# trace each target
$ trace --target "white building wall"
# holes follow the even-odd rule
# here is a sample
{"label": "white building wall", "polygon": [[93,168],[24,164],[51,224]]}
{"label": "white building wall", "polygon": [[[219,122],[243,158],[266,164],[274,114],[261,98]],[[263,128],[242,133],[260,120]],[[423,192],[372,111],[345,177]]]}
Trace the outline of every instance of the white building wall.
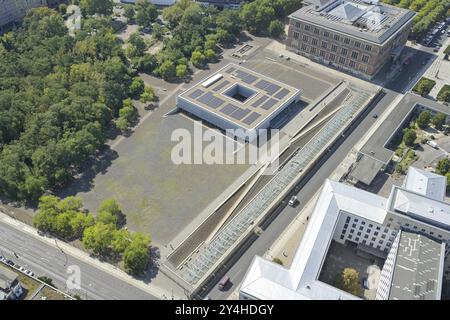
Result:
{"label": "white building wall", "polygon": [[388,228],[381,224],[345,212],[341,212],[336,228],[333,239],[338,242],[343,244],[347,241],[372,247],[388,254],[397,233],[396,230]]}
{"label": "white building wall", "polygon": [[397,235],[393,243],[381,272],[380,278],[375,299],[378,300],[388,300],[389,296],[390,290],[394,269],[397,253],[398,248],[401,235],[401,230]]}
{"label": "white building wall", "polygon": [[284,110],[292,104],[299,101],[300,97],[300,93],[296,94],[289,99],[273,113],[265,120],[259,124],[253,130],[248,130],[244,128],[239,126],[233,122],[226,119],[201,107],[196,105],[180,96],[176,98],[177,107],[186,111],[196,116],[202,120],[204,120],[214,125],[223,130],[230,129],[242,129],[236,131],[236,137],[237,137],[245,141],[251,141],[256,138],[258,134],[258,130],[263,129],[269,128],[272,120]]}

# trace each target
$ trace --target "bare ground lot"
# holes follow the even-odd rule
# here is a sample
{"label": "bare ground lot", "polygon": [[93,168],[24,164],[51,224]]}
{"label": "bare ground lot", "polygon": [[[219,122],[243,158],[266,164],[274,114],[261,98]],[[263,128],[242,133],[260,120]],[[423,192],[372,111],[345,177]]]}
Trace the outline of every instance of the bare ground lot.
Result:
{"label": "bare ground lot", "polygon": [[102,200],[112,197],[116,198],[123,208],[127,218],[127,225],[131,230],[149,232],[157,243],[166,243],[171,239],[231,183],[248,167],[244,165],[176,165],[171,160],[171,151],[176,142],[171,142],[171,135],[174,129],[184,128],[189,131],[193,132],[193,122],[179,114],[162,118],[155,112],[135,133],[115,149],[118,156],[108,168],[106,172],[98,174],[92,182],[92,189],[78,193],[82,198],[86,207],[91,210],[95,210]]}

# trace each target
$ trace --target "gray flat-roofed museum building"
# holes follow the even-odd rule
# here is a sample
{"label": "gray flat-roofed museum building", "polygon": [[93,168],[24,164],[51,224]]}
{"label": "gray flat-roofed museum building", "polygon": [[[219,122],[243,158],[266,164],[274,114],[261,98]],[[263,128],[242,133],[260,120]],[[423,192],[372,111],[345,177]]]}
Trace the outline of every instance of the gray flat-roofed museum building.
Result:
{"label": "gray flat-roofed museum building", "polygon": [[287,42],[288,49],[306,57],[348,72],[356,74],[365,78],[372,78],[388,61],[398,59],[409,35],[415,12],[380,3],[376,0],[305,0],[306,5],[289,16],[290,20]]}
{"label": "gray flat-roofed museum building", "polygon": [[221,129],[225,130],[230,129],[235,130],[233,135],[243,140],[252,141],[258,134],[258,130],[270,128],[272,120],[284,110],[291,105],[299,101],[300,90],[250,70],[234,64],[229,64],[177,96],[177,107],[190,113],[203,120],[208,122]]}

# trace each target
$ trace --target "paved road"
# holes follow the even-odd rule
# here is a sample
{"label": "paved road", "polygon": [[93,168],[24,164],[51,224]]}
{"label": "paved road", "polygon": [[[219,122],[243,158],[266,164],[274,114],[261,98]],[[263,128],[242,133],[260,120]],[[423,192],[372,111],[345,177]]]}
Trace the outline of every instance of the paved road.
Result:
{"label": "paved road", "polygon": [[[66,292],[67,266],[76,265],[80,267],[81,273],[81,284],[82,290],[71,293],[78,293],[83,299],[96,300],[150,300],[157,299],[148,293],[137,288],[89,264],[65,254],[59,250],[20,231],[6,224],[0,224],[0,254],[12,260],[16,263],[34,272],[36,276],[44,275],[52,278],[54,283],[58,289]],[[19,258],[14,257],[13,252],[16,252]]]}
{"label": "paved road", "polygon": [[344,159],[356,143],[366,132],[369,127],[373,125],[376,120],[369,115],[374,114],[381,114],[390,104],[398,94],[389,90],[386,95],[360,123],[329,158],[325,158],[319,169],[308,176],[312,176],[297,194],[300,204],[295,208],[287,206],[283,209],[262,234],[245,252],[241,257],[230,269],[227,273],[233,284],[226,292],[219,291],[216,286],[212,289],[208,295],[214,300],[225,299],[237,288],[242,280],[254,256],[257,255],[262,256],[292,221],[307,202],[321,187],[324,182]]}

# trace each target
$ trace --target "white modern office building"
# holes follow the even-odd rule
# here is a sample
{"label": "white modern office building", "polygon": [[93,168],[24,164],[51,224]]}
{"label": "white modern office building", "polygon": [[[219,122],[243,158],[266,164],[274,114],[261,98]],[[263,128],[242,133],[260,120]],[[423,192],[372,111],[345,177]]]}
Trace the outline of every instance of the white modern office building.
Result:
{"label": "white modern office building", "polygon": [[270,128],[274,118],[290,106],[298,102],[300,95],[300,90],[235,64],[229,64],[177,96],[177,107],[223,130],[233,130],[234,136],[249,142],[258,136],[258,130]]}
{"label": "white modern office building", "polygon": [[446,182],[445,177],[411,167],[403,186],[393,186],[389,197],[385,198],[345,184],[327,180],[324,185],[309,221],[308,225],[290,266],[286,268],[257,256],[252,263],[241,285],[240,292],[240,299],[361,299],[319,280],[319,276],[332,241],[357,248],[363,251],[385,258],[376,293],[376,299],[440,299],[443,278],[448,276],[450,272],[447,256],[449,251],[450,235],[450,205],[444,201]]}

